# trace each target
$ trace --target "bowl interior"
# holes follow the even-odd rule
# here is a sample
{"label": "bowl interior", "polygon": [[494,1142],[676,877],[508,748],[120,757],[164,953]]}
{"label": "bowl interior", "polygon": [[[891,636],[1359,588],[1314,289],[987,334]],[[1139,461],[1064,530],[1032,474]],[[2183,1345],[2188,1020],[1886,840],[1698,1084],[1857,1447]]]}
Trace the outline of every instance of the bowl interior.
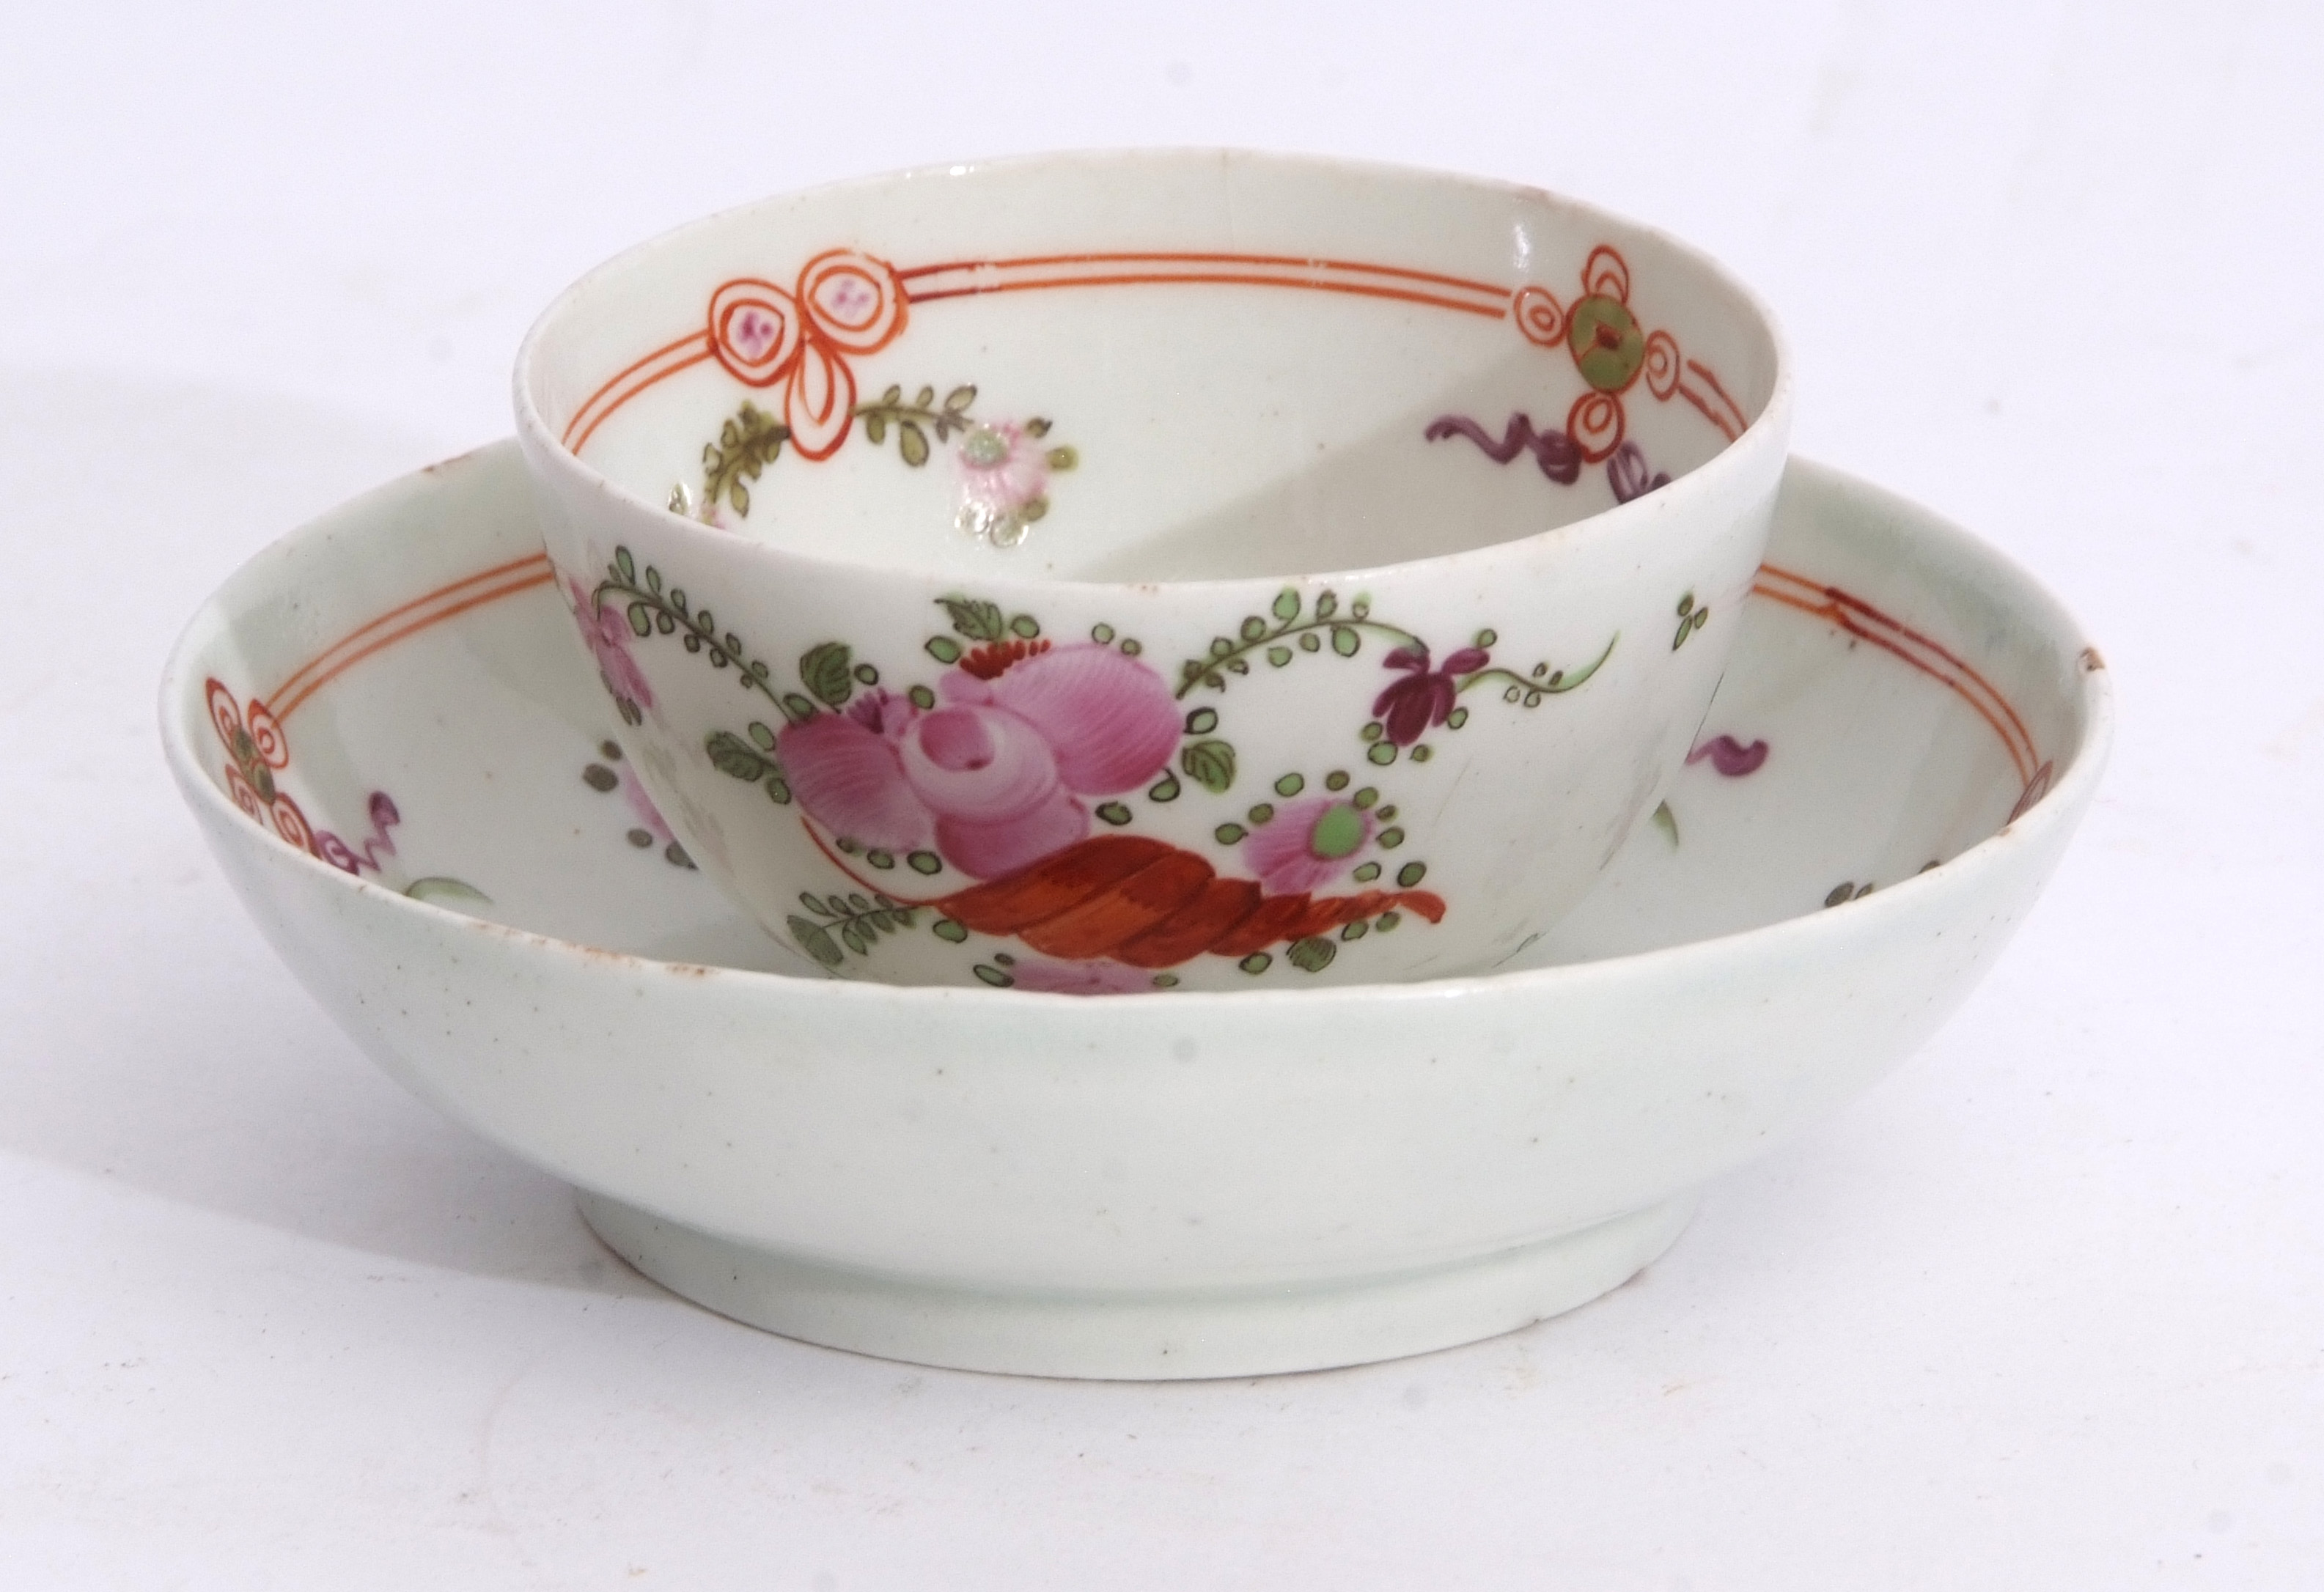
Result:
{"label": "bowl interior", "polygon": [[[696,873],[646,798],[622,751],[621,723],[595,684],[551,582],[516,448],[502,444],[383,490],[282,542],[243,570],[196,619],[174,664],[164,707],[180,759],[277,836],[355,877],[491,920],[593,945],[675,960],[768,969],[795,965]],[[2088,742],[2093,708],[2074,628],[2031,584],[1966,537],[1875,491],[1796,462],[1787,475],[1768,561],[1746,607],[1734,659],[1688,767],[1582,907],[1508,965],[1540,966],[1660,948],[1770,924],[1902,883],[1989,838],[2059,779]]]}
{"label": "bowl interior", "polygon": [[711,218],[622,255],[582,281],[542,317],[519,362],[520,406],[587,467],[632,496],[795,551],[888,567],[1120,582],[1293,575],[1381,565],[1508,541],[1569,524],[1701,467],[1759,417],[1777,386],[1773,330],[1750,296],[1705,259],[1653,233],[1536,190],[1417,173],[1234,152],[1050,156],[936,170],[787,196]]}

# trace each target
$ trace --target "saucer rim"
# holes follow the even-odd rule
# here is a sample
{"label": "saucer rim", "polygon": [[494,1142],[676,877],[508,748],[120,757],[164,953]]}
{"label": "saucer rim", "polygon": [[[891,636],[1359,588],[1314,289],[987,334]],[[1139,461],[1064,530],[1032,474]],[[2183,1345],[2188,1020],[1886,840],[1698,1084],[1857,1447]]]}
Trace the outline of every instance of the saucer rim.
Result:
{"label": "saucer rim", "polygon": [[[1174,1008],[1192,1003],[1203,1015],[1227,1012],[1533,995],[1606,979],[1687,977],[1686,963],[1785,951],[1809,955],[1822,939],[1874,929],[1942,891],[2009,866],[2016,856],[2050,846],[2053,831],[2077,823],[2108,760],[2115,730],[2112,685],[2101,655],[2064,604],[2010,556],[1920,504],[1837,468],[1794,455],[1786,458],[1782,486],[1847,503],[1853,512],[1889,514],[1989,572],[2010,595],[2012,608],[2034,612],[2080,662],[2080,733],[2052,761],[2061,770],[2035,805],[1949,860],[1850,904],[1844,913],[1812,909],[1767,924],[1665,946],[1542,968],[1307,989],[1183,990],[1164,997]],[[761,980],[788,998],[940,1004],[975,1012],[1073,1011],[1085,1018],[1124,1005],[1150,1015],[1149,1004],[1052,992],[835,979],[650,957],[506,925],[415,898],[346,872],[247,823],[207,773],[187,738],[183,709],[197,651],[227,629],[221,604],[235,589],[299,547],[337,535],[346,518],[385,508],[398,495],[423,492],[464,492],[470,470],[524,468],[518,441],[512,437],[465,452],[376,486],[301,524],[247,559],[202,601],[173,642],[161,676],[157,707],[165,760],[184,798],[231,821],[219,831],[252,839],[344,889],[431,923],[537,947],[592,969],[658,970],[698,984],[709,979]]]}

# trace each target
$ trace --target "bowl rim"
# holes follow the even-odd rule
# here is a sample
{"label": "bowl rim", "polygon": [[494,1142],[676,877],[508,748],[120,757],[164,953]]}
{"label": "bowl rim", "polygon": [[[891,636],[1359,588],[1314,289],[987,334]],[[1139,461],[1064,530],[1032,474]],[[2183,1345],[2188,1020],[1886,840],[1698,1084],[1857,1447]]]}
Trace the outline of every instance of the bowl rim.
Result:
{"label": "bowl rim", "polygon": [[1452,553],[1292,574],[1142,581],[1024,575],[1002,571],[979,577],[979,584],[1028,604],[1043,596],[1151,590],[1227,602],[1264,590],[1269,596],[1286,582],[1379,582],[1431,572],[1466,573],[1518,551],[1646,531],[1648,519],[1682,511],[1771,448],[1780,453],[1789,439],[1794,399],[1794,369],[1788,341],[1768,301],[1717,258],[1666,231],[1582,199],[1534,185],[1408,164],[1231,146],[1167,145],[1069,149],[924,164],[770,194],[708,213],[630,246],[594,265],[557,294],[534,319],[520,344],[510,378],[517,433],[531,471],[554,468],[579,486],[649,517],[682,541],[715,538],[722,552],[784,566],[907,579],[936,573],[927,566],[875,564],[717,530],[630,490],[573,453],[544,419],[532,393],[545,344],[574,304],[602,281],[766,207],[925,181],[1071,162],[1168,163],[1206,161],[1254,162],[1395,182],[1449,185],[1577,212],[1653,243],[1736,299],[1766,340],[1774,371],[1769,394],[1758,415],[1714,455],[1649,493],[1541,531]]}
{"label": "bowl rim", "polygon": [[463,492],[473,470],[523,468],[514,442],[504,439],[385,483],[315,518],[253,555],[201,603],[174,641],[161,677],[158,707],[165,761],[187,802],[226,821],[210,831],[237,835],[296,869],[439,934],[456,930],[560,958],[581,976],[659,970],[696,986],[763,988],[772,998],[918,1006],[987,1016],[1042,1010],[1103,1022],[1107,1013],[1151,1016],[1157,999],[1190,1019],[1264,1009],[1304,1010],[1540,994],[1609,979],[1675,977],[1754,952],[1810,954],[1835,935],[1870,932],[1970,878],[2008,870],[2015,859],[2044,847],[2053,831],[2075,824],[2102,774],[2115,732],[2111,672],[2065,606],[2014,558],[1926,508],[1845,472],[1793,456],[1785,465],[1812,492],[1836,494],[1860,511],[1893,514],[1983,571],[2011,609],[2028,615],[2078,667],[2080,732],[2052,759],[2053,783],[2034,805],[1939,867],[1884,888],[1840,913],[1811,910],[1776,922],[1665,947],[1541,968],[1399,982],[1361,983],[1306,989],[1178,990],[1132,999],[969,986],[889,984],[657,959],[528,930],[419,900],[338,870],[253,824],[208,776],[187,737],[184,704],[207,649],[232,630],[226,606],[294,551],[344,537],[346,520],[372,512],[415,513],[421,494]]}

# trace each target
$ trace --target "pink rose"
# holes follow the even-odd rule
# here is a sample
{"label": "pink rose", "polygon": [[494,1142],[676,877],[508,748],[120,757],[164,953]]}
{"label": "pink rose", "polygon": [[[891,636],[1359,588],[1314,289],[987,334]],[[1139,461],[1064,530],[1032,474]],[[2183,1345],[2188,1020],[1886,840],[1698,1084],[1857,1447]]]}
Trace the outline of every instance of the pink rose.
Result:
{"label": "pink rose", "polygon": [[1254,828],[1242,842],[1244,860],[1270,896],[1312,893],[1347,872],[1371,841],[1374,826],[1370,813],[1346,800],[1318,796],[1281,806],[1270,821]]}
{"label": "pink rose", "polygon": [[654,694],[628,649],[633,636],[624,612],[620,607],[596,605],[587,589],[577,580],[568,577],[567,584],[576,621],[584,640],[595,660],[605,686],[616,698],[641,709],[654,706]]}
{"label": "pink rose", "polygon": [[924,710],[883,690],[868,695],[841,714],[817,714],[781,731],[777,749],[797,797],[811,818],[842,837],[889,851],[934,847],[947,861],[975,879],[1005,877],[1087,835],[1091,819],[1081,797],[1117,794],[1146,783],[1164,768],[1180,734],[1176,706],[1158,676],[1146,666],[1104,645],[1010,642],[979,648],[940,680],[938,705]]}

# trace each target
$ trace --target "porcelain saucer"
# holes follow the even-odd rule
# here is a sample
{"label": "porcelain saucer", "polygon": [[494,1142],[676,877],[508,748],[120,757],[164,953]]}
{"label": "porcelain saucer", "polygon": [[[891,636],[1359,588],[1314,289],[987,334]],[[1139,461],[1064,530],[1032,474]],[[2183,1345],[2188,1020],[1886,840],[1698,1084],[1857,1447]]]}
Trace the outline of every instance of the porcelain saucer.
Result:
{"label": "porcelain saucer", "polygon": [[[1390,986],[1112,997],[846,983],[767,971],[796,964],[697,873],[647,799],[549,572],[515,448],[504,442],[379,490],[291,536],[246,566],[196,615],[162,683],[162,732],[174,775],[244,902],[300,979],[382,1067],[459,1122],[576,1184],[591,1225],[641,1270],[715,1311],[795,1337],[924,1364],[1122,1378],[1244,1375],[1378,1360],[1493,1335],[1578,1305],[1626,1280],[1675,1238],[1704,1182],[1827,1113],[1907,1054],[1966,996],[2038,893],[2091,796],[2111,732],[2107,676],[2067,614],[2006,559],[1918,509],[1828,470],[1794,461],[1729,672],[1684,768],[1581,908],[1488,977]],[[897,908],[887,932],[929,933],[930,916]]]}

